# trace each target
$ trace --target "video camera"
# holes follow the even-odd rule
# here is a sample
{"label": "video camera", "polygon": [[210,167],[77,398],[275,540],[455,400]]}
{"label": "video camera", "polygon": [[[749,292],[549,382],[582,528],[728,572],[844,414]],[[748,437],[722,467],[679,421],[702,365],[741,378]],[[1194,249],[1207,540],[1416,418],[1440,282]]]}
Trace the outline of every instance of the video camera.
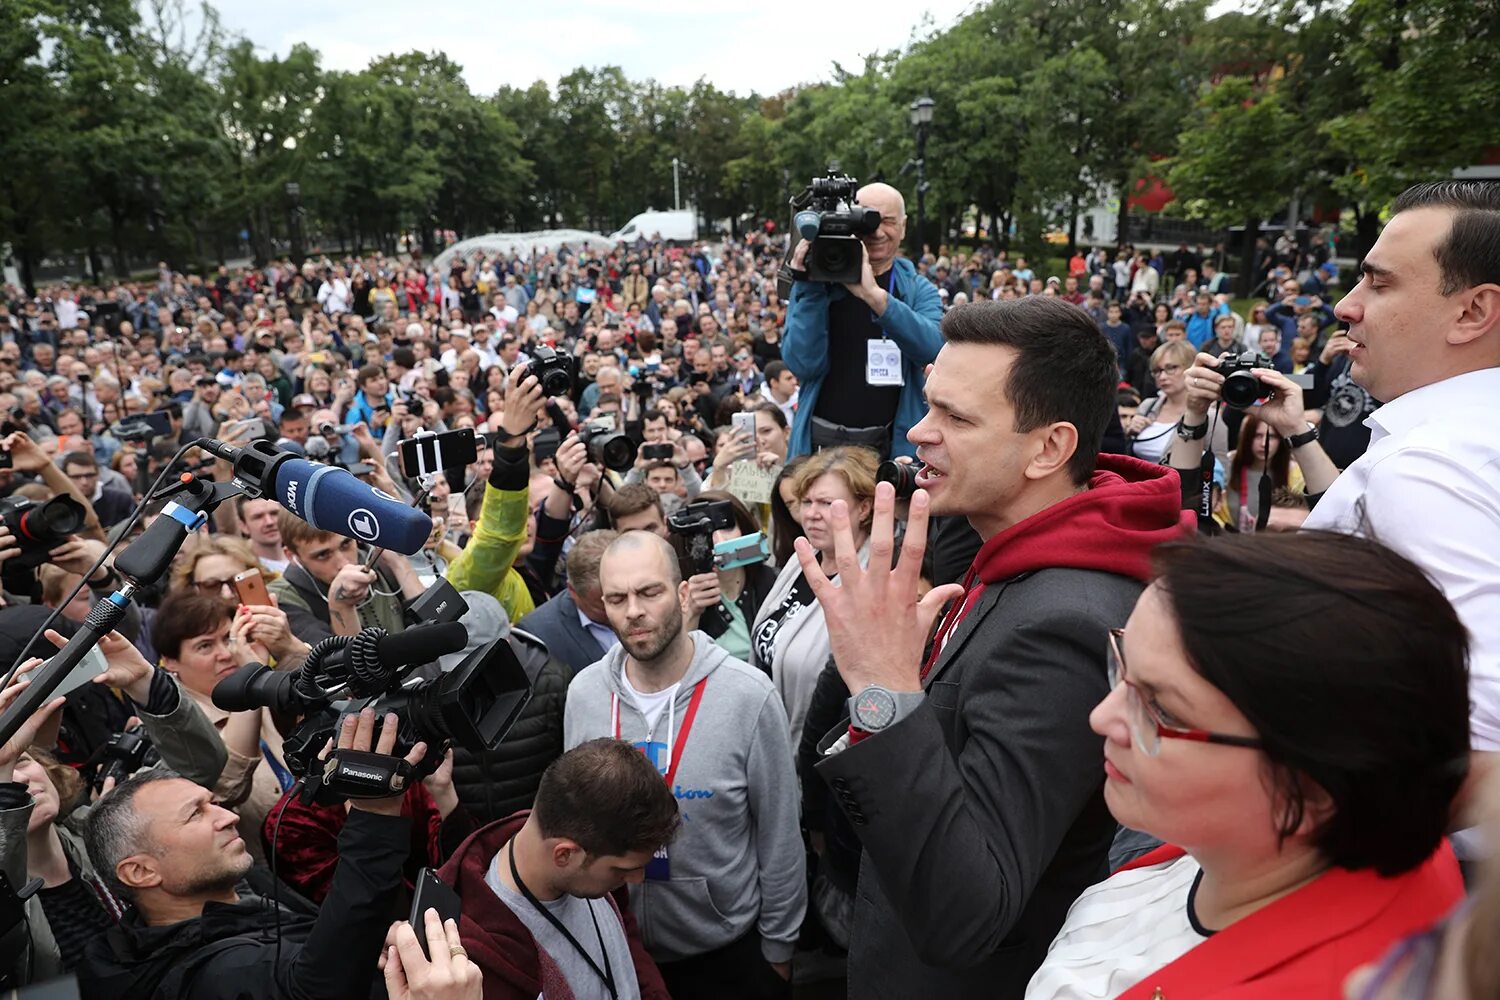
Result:
{"label": "video camera", "polygon": [[[306,779],[304,799],[328,804],[348,798],[387,797],[434,772],[450,744],[477,752],[497,749],[532,695],[528,676],[503,635],[469,654],[456,668],[433,677],[413,676],[413,668],[465,647],[468,632],[460,621],[420,625],[392,635],[377,627],[366,628],[354,637],[331,636],[314,646],[299,672],[277,672],[262,664],[247,664],[218,684],[212,693],[215,705],[230,712],[262,707],[305,717],[284,745],[284,759],[293,776]],[[331,737],[336,737],[342,717],[367,707],[381,716],[392,712],[401,720],[397,742],[390,755],[336,751],[321,761],[317,754]],[[414,768],[401,760],[418,741],[427,744],[426,756]]]}
{"label": "video camera", "polygon": [[111,735],[108,741],[98,747],[85,764],[85,768],[98,766],[92,785],[101,790],[108,779],[113,778],[117,786],[141,768],[159,763],[160,756],[142,725],[138,724],[129,728]]}
{"label": "video camera", "polygon": [[793,226],[810,245],[804,262],[808,281],[848,284],[858,283],[862,275],[864,254],[861,237],[873,234],[880,226],[881,214],[878,210],[859,205],[855,200],[859,182],[852,177],[838,173],[837,165],[831,165],[826,175],[814,178],[806,189],[790,201],[794,211]]}

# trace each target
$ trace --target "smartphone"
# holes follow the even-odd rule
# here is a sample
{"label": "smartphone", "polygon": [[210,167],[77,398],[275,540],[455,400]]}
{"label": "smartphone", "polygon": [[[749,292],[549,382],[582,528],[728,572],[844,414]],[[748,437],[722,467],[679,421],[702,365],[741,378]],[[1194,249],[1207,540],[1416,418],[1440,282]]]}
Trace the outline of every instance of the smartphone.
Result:
{"label": "smartphone", "polygon": [[1310,305],[1310,296],[1297,296],[1294,303],[1298,306],[1306,306]]}
{"label": "smartphone", "polygon": [[462,468],[476,461],[478,454],[477,439],[473,428],[461,428],[440,434],[424,434],[400,441],[398,445],[404,475],[410,477],[441,472],[449,469]]}
{"label": "smartphone", "polygon": [[456,892],[438,879],[431,869],[424,867],[419,873],[414,893],[409,920],[425,956],[431,960],[425,928],[425,910],[434,909],[443,923],[452,918],[457,923],[461,914],[461,901]]}
{"label": "smartphone", "polygon": [[732,413],[731,422],[736,434],[745,436],[753,441],[756,436],[756,421],[754,412],[743,412]]}
{"label": "smartphone", "polygon": [[316,351],[310,353],[307,358],[307,363],[317,364],[321,365],[326,363],[328,359],[327,353],[323,351]]}
{"label": "smartphone", "polygon": [[674,447],[669,443],[646,443],[641,446],[640,451],[641,456],[649,461],[671,461],[674,455]]}
{"label": "smartphone", "polygon": [[[83,658],[57,687],[56,691],[61,694],[70,694],[87,684],[107,670],[108,664],[104,655],[96,645],[88,650]],[[25,675],[32,678],[39,676],[44,668],[51,662],[50,660],[38,665]]]}
{"label": "smartphone", "polygon": [[262,606],[271,606],[272,602],[261,571],[255,567],[233,576],[233,585],[240,602],[245,605]]}
{"label": "smartphone", "polygon": [[9,469],[13,468],[13,459],[9,449],[0,448],[0,470]]}

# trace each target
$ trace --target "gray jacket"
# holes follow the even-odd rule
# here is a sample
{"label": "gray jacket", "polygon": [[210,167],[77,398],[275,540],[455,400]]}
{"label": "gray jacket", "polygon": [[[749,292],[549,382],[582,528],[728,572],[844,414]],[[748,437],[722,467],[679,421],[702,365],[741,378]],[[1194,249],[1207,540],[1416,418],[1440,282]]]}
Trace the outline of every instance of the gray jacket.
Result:
{"label": "gray jacket", "polygon": [[611,721],[614,697],[618,695],[620,738],[643,747],[664,771],[669,730],[682,725],[698,681],[704,681],[703,695],[686,742],[677,748],[677,770],[672,788],[684,820],[668,850],[669,880],[650,879],[631,888],[632,908],[648,951],[659,961],[673,961],[709,952],[757,930],[766,961],[783,962],[791,959],[806,905],[805,860],[799,829],[797,784],[784,711],[768,678],[716,646],[702,631],[694,631],[695,655],[673,701],[650,732],[630,695],[621,691],[620,680],[625,651],[620,646],[578,674],[570,685],[564,719],[565,750],[594,738],[614,736]]}

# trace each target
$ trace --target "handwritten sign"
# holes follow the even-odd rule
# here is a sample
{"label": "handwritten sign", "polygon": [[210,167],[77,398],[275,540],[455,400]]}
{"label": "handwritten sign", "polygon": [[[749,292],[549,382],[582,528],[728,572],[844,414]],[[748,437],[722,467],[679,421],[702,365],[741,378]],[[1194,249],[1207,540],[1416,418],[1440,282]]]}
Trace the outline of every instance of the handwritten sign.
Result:
{"label": "handwritten sign", "polygon": [[734,463],[731,468],[728,488],[730,493],[748,504],[766,504],[770,502],[776,478],[783,467],[779,465],[768,468],[762,468],[752,460],[743,460]]}

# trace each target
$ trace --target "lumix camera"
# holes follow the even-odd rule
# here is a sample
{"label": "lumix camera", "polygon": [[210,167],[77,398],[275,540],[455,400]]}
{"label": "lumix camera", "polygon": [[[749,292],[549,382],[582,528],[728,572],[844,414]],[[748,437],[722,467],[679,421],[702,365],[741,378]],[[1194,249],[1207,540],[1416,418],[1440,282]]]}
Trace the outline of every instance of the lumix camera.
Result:
{"label": "lumix camera", "polygon": [[678,509],[668,519],[668,526],[692,576],[715,570],[714,532],[736,526],[733,505],[727,500],[699,500]]}
{"label": "lumix camera", "polygon": [[544,345],[539,345],[531,351],[532,362],[529,367],[529,373],[537,377],[544,396],[551,397],[570,396],[573,386],[573,371],[571,359]]}
{"label": "lumix camera", "polygon": [[852,177],[838,173],[835,164],[823,177],[815,177],[804,191],[792,200],[794,228],[810,243],[805,260],[808,281],[848,284],[858,283],[861,279],[864,258],[861,238],[874,233],[880,227],[881,215],[877,209],[860,206],[855,199],[859,183]]}
{"label": "lumix camera", "polygon": [[[1219,396],[1224,404],[1236,409],[1246,409],[1269,398],[1273,393],[1273,388],[1255,377],[1252,370],[1258,368],[1273,368],[1272,359],[1253,351],[1248,351],[1241,354],[1226,353],[1220,356],[1220,361],[1217,371],[1225,377]],[[1313,379],[1306,375],[1286,375],[1290,380],[1305,390],[1312,388]]]}
{"label": "lumix camera", "polygon": [[637,445],[625,434],[617,430],[613,419],[606,417],[584,423],[577,432],[578,438],[586,447],[589,461],[615,472],[625,472],[632,468],[637,456]]}
{"label": "lumix camera", "polygon": [[[215,686],[214,704],[231,711],[260,707],[303,716],[300,724],[284,743],[284,759],[293,776],[306,779],[303,799],[327,804],[347,799],[391,796],[433,772],[451,744],[476,752],[496,750],[531,697],[530,681],[504,635],[469,653],[457,667],[429,677],[416,674],[416,668],[440,655],[464,649],[468,633],[460,621],[417,626],[388,637],[382,628],[366,628],[354,637],[333,636],[315,645],[298,672],[274,671],[262,664],[247,664]],[[399,736],[390,756],[338,750],[321,760],[318,755],[329,739],[337,736],[342,717],[371,706],[379,717],[394,712],[400,720]],[[418,741],[427,744],[427,751],[415,768],[401,760]]]}

